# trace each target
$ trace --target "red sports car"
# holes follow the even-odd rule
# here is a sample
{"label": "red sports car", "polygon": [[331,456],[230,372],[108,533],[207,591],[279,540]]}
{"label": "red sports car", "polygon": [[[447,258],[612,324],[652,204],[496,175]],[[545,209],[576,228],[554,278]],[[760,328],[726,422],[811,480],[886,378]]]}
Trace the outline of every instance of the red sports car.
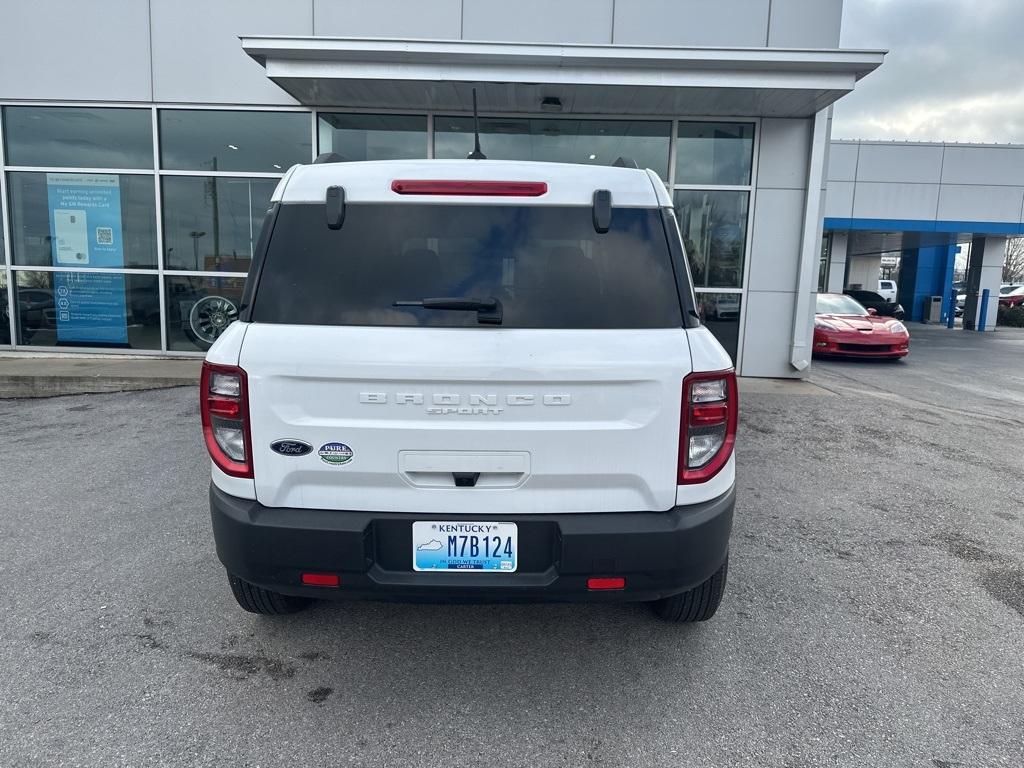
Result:
{"label": "red sports car", "polygon": [[1000,296],[998,300],[1000,305],[1006,307],[1019,307],[1024,306],[1024,286],[1015,289],[1005,294]]}
{"label": "red sports car", "polygon": [[909,334],[904,324],[892,318],[877,316],[873,310],[866,309],[850,296],[839,294],[819,294],[817,299],[813,346],[814,355],[825,355],[895,359],[905,357],[909,351]]}

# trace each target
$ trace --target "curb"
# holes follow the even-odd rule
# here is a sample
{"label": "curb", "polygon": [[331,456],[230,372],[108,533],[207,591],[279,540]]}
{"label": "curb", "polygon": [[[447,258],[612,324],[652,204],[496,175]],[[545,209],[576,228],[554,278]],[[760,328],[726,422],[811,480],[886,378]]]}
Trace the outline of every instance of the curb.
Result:
{"label": "curb", "polygon": [[174,377],[140,377],[10,375],[0,377],[0,399],[46,398],[73,395],[113,393],[131,391],[138,391],[198,385],[196,380]]}

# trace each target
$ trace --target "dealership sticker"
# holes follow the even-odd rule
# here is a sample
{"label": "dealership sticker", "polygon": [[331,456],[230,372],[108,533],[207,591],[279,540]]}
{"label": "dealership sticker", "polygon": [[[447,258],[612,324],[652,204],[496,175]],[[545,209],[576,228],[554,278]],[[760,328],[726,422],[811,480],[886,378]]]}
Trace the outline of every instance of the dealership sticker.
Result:
{"label": "dealership sticker", "polygon": [[332,465],[341,465],[349,463],[352,459],[354,454],[351,448],[343,443],[337,442],[325,443],[319,450],[318,453],[322,461]]}

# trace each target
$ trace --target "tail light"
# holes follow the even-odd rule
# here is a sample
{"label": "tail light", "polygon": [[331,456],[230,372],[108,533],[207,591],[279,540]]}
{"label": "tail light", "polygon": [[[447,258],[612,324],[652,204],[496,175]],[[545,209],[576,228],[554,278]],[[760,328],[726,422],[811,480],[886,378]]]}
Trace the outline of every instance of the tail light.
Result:
{"label": "tail light", "polygon": [[730,370],[711,373],[692,373],[684,379],[681,417],[677,483],[682,484],[702,483],[715,476],[729,460],[734,448],[737,422],[738,402],[735,372]]}
{"label": "tail light", "polygon": [[204,362],[201,375],[201,413],[204,436],[208,451],[215,465],[225,473],[235,477],[252,478],[251,441],[249,419],[246,372],[240,368]]}

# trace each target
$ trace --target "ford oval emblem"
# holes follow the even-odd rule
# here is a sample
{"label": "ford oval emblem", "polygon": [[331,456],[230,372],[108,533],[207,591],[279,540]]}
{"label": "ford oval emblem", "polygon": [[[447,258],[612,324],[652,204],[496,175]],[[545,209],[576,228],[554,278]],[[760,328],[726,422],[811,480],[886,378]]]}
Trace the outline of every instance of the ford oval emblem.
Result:
{"label": "ford oval emblem", "polygon": [[274,452],[284,456],[303,456],[309,454],[313,449],[312,445],[300,440],[292,439],[282,439],[272,442],[270,447]]}

